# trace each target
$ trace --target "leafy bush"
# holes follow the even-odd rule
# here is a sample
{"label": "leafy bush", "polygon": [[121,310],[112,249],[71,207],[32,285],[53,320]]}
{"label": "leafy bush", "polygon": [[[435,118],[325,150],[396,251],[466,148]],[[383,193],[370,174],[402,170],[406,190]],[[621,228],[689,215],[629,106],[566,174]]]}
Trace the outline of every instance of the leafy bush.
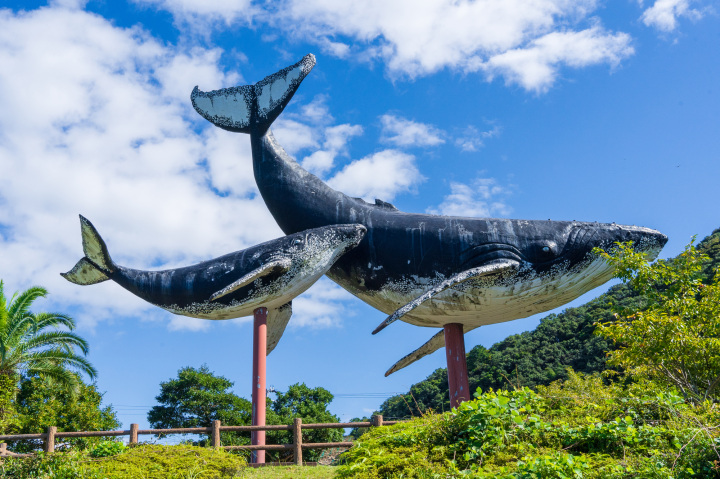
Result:
{"label": "leafy bush", "polygon": [[126,447],[124,444],[118,441],[102,441],[89,452],[89,456],[94,458],[114,456],[121,453],[125,451]]}
{"label": "leafy bush", "polygon": [[568,371],[568,380],[538,388],[538,393],[528,389],[476,392],[476,399],[464,403],[450,413],[431,415],[391,427],[374,428],[362,437],[343,457],[344,464],[338,468],[338,476],[363,478],[392,477],[422,478],[429,477],[463,477],[520,479],[549,478],[720,478],[720,408],[710,402],[699,405],[689,404],[675,391],[644,379],[634,381],[624,378],[608,385],[599,375],[588,376]]}
{"label": "leafy bush", "polygon": [[43,454],[27,458],[8,458],[0,462],[0,478],[75,479],[164,479],[168,478],[187,479],[213,479],[239,477],[246,466],[245,460],[236,455],[220,450],[190,446],[170,446],[143,445],[129,448],[125,453],[110,457],[92,458],[85,452],[77,451],[67,453]]}

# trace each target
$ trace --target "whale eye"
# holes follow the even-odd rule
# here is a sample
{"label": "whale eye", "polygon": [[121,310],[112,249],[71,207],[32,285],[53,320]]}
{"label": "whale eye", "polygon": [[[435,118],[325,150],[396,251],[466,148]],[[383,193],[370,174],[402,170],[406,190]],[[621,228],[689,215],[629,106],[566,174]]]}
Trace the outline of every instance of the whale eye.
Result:
{"label": "whale eye", "polygon": [[556,258],[558,249],[556,243],[548,240],[549,241],[540,241],[534,245],[532,257],[532,261],[540,263],[550,261]]}
{"label": "whale eye", "polygon": [[294,245],[298,245],[298,246],[303,244],[303,241],[301,239],[297,238],[293,240],[292,244]]}

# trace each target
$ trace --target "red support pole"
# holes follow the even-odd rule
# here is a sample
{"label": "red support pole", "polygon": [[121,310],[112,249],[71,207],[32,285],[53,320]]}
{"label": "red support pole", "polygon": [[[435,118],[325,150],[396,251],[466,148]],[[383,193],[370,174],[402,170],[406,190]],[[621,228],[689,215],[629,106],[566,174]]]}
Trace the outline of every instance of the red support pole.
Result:
{"label": "red support pole", "polygon": [[[267,338],[267,308],[261,307],[254,310],[253,345],[252,412],[252,425],[260,425],[264,426],[266,423],[266,360]],[[256,431],[251,433],[251,445],[265,445],[266,431]],[[251,463],[265,464],[265,450],[252,451]]]}
{"label": "red support pole", "polygon": [[450,405],[453,409],[461,403],[470,399],[465,348],[464,342],[463,325],[458,323],[444,324],[447,367],[450,401]]}

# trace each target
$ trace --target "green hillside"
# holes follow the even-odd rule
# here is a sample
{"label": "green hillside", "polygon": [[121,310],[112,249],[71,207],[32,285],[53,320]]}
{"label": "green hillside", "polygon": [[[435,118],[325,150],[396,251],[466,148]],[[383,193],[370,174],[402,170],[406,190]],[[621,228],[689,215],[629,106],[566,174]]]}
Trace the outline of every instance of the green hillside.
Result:
{"label": "green hillside", "polygon": [[[552,314],[542,319],[536,330],[510,336],[488,348],[478,345],[467,354],[468,373],[471,392],[479,387],[483,390],[512,386],[529,386],[547,385],[558,379],[566,379],[568,366],[577,372],[588,373],[600,372],[605,369],[606,352],[612,347],[608,340],[594,334],[594,323],[610,320],[617,308],[630,309],[642,308],[644,300],[627,285],[622,284],[611,287],[608,292],[577,308],[569,308],[559,314]],[[430,409],[438,412],[450,410],[446,369],[437,369],[426,379],[412,386],[408,394],[393,396],[382,404],[379,411],[385,418],[405,418],[418,415]],[[698,249],[710,256],[710,260],[705,269],[706,279],[720,263],[720,228],[698,243]]]}

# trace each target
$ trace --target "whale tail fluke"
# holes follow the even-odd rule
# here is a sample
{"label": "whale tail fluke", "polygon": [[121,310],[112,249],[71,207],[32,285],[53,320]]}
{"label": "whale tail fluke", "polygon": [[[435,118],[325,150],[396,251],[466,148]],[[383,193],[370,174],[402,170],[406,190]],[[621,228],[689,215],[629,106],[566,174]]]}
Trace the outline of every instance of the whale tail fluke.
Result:
{"label": "whale tail fluke", "polygon": [[312,69],[316,62],[314,55],[308,54],[302,60],[267,77],[255,84],[204,92],[195,87],[191,94],[191,100],[195,109],[201,116],[217,126],[226,130],[235,132],[264,134],[286,106],[296,91],[302,81]]}
{"label": "whale tail fluke", "polygon": [[76,284],[83,285],[89,285],[98,283],[110,279],[108,275],[115,270],[115,266],[110,256],[104,241],[90,221],[80,215],[82,241],[85,257],[79,260],[72,270],[66,273],[60,273],[64,278]]}

